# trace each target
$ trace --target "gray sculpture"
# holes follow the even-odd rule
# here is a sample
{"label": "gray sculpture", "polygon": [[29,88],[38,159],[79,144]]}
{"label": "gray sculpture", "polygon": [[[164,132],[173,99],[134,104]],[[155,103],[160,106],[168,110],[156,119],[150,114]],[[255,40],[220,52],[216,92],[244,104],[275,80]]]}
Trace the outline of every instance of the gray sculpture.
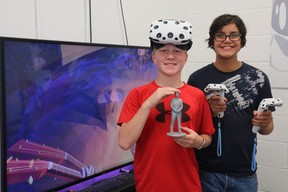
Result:
{"label": "gray sculpture", "polygon": [[[174,97],[171,101],[171,109],[172,107],[171,115],[170,132],[167,133],[168,136],[177,137],[182,137],[186,135],[185,133],[182,133],[181,128],[181,122],[182,114],[183,102],[181,98],[179,98],[179,92],[175,92],[175,99]],[[174,128],[175,120],[177,120],[177,122],[178,132],[174,132]]]}

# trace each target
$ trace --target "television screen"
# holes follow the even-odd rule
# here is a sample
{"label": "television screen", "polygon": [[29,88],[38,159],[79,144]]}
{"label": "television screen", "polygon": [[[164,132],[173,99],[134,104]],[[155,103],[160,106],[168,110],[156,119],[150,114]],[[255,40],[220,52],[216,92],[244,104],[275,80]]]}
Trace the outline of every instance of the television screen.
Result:
{"label": "television screen", "polygon": [[9,38],[1,37],[1,116],[2,166],[2,191],[13,192],[17,191],[26,192],[35,192],[48,191],[82,181],[93,176],[122,165],[133,162],[133,151],[126,151],[119,148],[118,143],[118,128],[116,123],[124,100],[128,92],[135,87],[152,81],[157,76],[157,70],[151,59],[151,50],[147,47],[111,45],[70,42]]}

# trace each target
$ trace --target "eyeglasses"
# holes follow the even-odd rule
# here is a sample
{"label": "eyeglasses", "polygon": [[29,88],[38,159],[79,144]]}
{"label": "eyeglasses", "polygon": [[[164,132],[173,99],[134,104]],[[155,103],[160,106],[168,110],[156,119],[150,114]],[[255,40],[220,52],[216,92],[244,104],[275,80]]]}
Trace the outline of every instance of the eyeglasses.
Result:
{"label": "eyeglasses", "polygon": [[223,33],[218,33],[214,35],[214,39],[219,42],[221,42],[225,41],[228,36],[230,40],[233,41],[237,41],[241,39],[241,34],[239,33],[232,33],[228,35],[227,35]]}

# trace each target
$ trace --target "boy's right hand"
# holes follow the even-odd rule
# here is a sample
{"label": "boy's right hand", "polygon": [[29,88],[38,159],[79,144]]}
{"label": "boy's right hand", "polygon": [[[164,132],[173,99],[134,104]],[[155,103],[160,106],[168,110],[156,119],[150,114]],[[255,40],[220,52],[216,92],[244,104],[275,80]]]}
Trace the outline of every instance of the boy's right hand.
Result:
{"label": "boy's right hand", "polygon": [[218,113],[226,110],[227,106],[226,107],[227,98],[226,100],[225,96],[223,100],[221,96],[212,95],[209,99],[209,103],[212,114],[213,117],[217,116]]}
{"label": "boy's right hand", "polygon": [[144,104],[151,109],[152,108],[156,106],[162,99],[170,95],[175,94],[175,92],[180,92],[178,93],[182,92],[178,89],[170,87],[160,87],[162,88],[158,88],[146,101],[142,104]]}

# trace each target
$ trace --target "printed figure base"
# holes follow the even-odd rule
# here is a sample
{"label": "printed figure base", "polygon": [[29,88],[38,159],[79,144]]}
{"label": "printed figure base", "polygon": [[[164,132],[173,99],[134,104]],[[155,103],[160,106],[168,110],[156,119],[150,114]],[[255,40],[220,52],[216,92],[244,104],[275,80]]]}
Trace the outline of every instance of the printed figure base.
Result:
{"label": "printed figure base", "polygon": [[171,137],[183,137],[187,135],[185,133],[173,132],[174,133],[168,132],[167,135]]}

